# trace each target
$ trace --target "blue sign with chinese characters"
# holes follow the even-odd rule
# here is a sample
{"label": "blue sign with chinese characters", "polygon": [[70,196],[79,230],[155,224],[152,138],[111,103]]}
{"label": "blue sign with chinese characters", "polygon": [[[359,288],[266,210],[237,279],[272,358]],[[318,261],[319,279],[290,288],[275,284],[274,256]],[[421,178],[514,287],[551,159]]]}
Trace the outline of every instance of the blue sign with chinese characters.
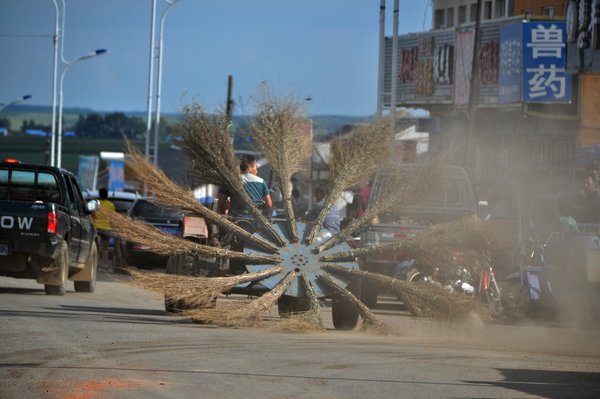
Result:
{"label": "blue sign with chinese characters", "polygon": [[567,103],[571,101],[571,76],[565,73],[566,57],[566,26],[564,22],[551,21],[523,22],[522,29],[523,34],[522,49],[522,101],[526,103]]}
{"label": "blue sign with chinese characters", "polygon": [[499,76],[498,80],[499,88],[498,102],[503,104],[510,103],[519,103],[521,100],[521,66],[522,50],[521,46],[522,42],[522,22],[518,21],[507,25],[502,28],[500,33]]}

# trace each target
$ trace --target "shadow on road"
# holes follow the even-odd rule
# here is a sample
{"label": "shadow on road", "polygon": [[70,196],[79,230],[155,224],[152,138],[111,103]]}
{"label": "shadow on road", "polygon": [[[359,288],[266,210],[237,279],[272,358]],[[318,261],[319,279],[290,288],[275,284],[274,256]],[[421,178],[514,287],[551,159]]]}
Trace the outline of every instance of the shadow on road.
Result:
{"label": "shadow on road", "polygon": [[44,287],[36,289],[32,288],[28,288],[0,287],[0,294],[36,294],[45,295]]}
{"label": "shadow on road", "polygon": [[596,398],[600,397],[600,373],[590,372],[557,371],[539,370],[512,369],[496,369],[503,375],[505,379],[501,381],[490,381],[486,382],[478,381],[464,381],[473,384],[482,384],[500,387],[528,394],[551,399],[568,398]]}

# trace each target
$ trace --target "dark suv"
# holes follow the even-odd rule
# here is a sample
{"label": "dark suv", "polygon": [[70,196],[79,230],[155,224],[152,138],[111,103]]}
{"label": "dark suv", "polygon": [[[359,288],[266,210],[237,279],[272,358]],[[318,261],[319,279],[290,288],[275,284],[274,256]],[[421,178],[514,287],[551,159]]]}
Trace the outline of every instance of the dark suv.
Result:
{"label": "dark suv", "polygon": [[[137,220],[152,225],[157,228],[166,233],[179,236],[182,235],[183,220],[184,216],[183,211],[173,208],[163,207],[153,203],[147,199],[138,199],[129,207],[128,216],[132,219]],[[135,243],[117,239],[115,243],[115,249],[113,259],[114,266],[118,268],[127,265],[143,268],[164,267],[168,259],[168,255],[161,255],[151,252],[149,248]]]}

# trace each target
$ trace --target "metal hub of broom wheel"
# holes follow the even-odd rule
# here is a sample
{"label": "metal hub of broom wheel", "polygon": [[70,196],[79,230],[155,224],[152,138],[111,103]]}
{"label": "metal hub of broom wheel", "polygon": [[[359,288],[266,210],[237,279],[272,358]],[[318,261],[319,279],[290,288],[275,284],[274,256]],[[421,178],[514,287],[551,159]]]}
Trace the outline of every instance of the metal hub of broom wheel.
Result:
{"label": "metal hub of broom wheel", "polygon": [[[283,237],[287,237],[287,245],[279,249],[279,255],[282,260],[281,265],[284,269],[281,274],[272,276],[258,283],[269,289],[273,289],[281,279],[283,275],[293,271],[299,276],[291,283],[284,295],[300,298],[307,297],[306,288],[302,282],[301,273],[305,274],[310,282],[317,297],[326,297],[335,294],[328,286],[319,283],[317,276],[326,274],[321,268],[325,264],[319,260],[322,256],[344,251],[349,251],[350,247],[346,243],[342,242],[316,255],[313,251],[324,239],[329,237],[326,229],[322,229],[320,235],[321,239],[317,238],[312,244],[306,245],[302,239],[297,243],[290,242],[286,222],[273,224],[274,229]],[[251,272],[258,272],[273,267],[272,263],[262,265],[246,265],[247,269]],[[339,265],[351,269],[358,269],[358,264],[354,262],[335,262]],[[299,236],[303,237],[309,224],[297,223]],[[248,254],[268,254],[247,246],[243,251]],[[347,286],[349,281],[338,281],[340,285]],[[258,232],[254,234],[266,239],[267,237]]]}

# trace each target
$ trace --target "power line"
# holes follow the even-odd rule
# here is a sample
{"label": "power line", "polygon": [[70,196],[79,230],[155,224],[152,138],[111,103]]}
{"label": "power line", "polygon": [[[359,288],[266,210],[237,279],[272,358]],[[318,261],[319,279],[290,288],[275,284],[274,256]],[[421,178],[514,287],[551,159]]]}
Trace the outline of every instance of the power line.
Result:
{"label": "power line", "polygon": [[1,34],[0,32],[0,37],[17,38],[44,38],[53,37],[53,35],[51,34]]}

